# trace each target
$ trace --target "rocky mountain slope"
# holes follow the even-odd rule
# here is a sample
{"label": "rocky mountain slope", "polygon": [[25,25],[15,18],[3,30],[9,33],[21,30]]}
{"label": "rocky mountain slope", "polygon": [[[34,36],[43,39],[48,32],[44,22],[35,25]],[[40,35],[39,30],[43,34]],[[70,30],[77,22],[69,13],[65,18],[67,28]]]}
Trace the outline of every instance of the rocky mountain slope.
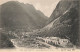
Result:
{"label": "rocky mountain slope", "polygon": [[8,29],[10,29],[15,30],[16,28],[19,29],[26,29],[26,31],[29,31],[35,29],[39,29],[45,26],[46,20],[47,22],[47,17],[40,11],[35,9],[33,5],[29,4],[26,4],[20,3],[17,1],[9,1],[9,2],[2,4],[0,10],[1,10],[0,15],[0,17],[2,21],[2,26]]}
{"label": "rocky mountain slope", "polygon": [[[56,22],[55,24],[53,24],[53,27],[51,28],[50,34],[54,35],[54,36],[59,36],[63,38],[67,38],[70,39],[71,42],[73,42],[73,44],[77,44],[75,42],[77,42],[78,39],[78,31],[79,29],[78,29],[79,28],[78,26],[79,26],[79,20],[78,19],[79,19],[79,17],[78,14],[80,13],[78,11],[79,11],[79,1],[77,0],[76,2],[75,0],[70,0],[70,1],[69,0],[64,1],[62,0],[62,1],[60,1],[58,5],[56,6],[56,9],[53,12],[48,22],[50,23],[51,21],[54,21],[56,19],[59,18],[58,22]],[[60,18],[59,18],[60,17]],[[55,26],[55,27],[54,27]]]}
{"label": "rocky mountain slope", "polygon": [[[17,32],[22,31],[20,32],[25,31],[27,31],[25,32],[31,31],[35,29],[39,29],[45,26],[46,20],[47,22],[47,17],[40,11],[35,9],[33,5],[29,4],[24,4],[17,1],[10,1],[1,5],[0,6],[0,48],[13,48],[14,46],[12,42],[10,41],[14,36],[13,35],[13,31]],[[9,31],[12,31],[12,34],[9,34]]]}

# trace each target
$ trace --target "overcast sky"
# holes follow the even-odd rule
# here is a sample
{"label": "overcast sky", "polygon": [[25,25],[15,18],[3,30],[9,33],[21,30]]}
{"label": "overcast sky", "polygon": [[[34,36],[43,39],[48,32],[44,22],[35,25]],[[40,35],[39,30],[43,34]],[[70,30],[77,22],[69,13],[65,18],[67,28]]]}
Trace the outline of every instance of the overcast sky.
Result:
{"label": "overcast sky", "polygon": [[[33,4],[35,7],[37,9],[41,11],[47,16],[49,17],[55,8],[57,4],[60,0],[17,0],[18,1],[20,2]],[[0,0],[0,5],[6,2],[11,1],[16,1],[16,0]]]}

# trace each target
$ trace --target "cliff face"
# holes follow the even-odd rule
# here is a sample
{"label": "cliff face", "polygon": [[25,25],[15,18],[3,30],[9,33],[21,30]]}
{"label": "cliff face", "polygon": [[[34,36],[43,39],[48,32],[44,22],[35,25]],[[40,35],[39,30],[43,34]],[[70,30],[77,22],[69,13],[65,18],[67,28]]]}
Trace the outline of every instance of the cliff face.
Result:
{"label": "cliff face", "polygon": [[[47,23],[51,23],[53,21],[56,20],[56,22],[53,24],[53,27],[50,29],[50,34],[52,34],[53,36],[58,36],[63,38],[67,38],[70,39],[73,43],[76,44],[77,41],[78,39],[78,35],[79,35],[78,32],[79,31],[79,1],[78,0],[76,1],[75,0],[66,0],[66,1],[63,0],[58,3],[58,4],[50,17],[50,18]],[[56,20],[57,18],[58,20]],[[58,22],[57,21],[58,21]]]}
{"label": "cliff face", "polygon": [[45,21],[46,23],[47,18],[43,13],[38,10],[35,9],[33,5],[29,4],[26,4],[20,3],[17,1],[9,1],[9,2],[2,4],[0,10],[1,10],[0,15],[2,17],[0,17],[3,23],[2,26],[7,28],[10,29],[17,29],[15,28],[21,29],[19,28],[23,29],[27,29],[27,31],[34,30],[32,29],[37,29],[41,28],[45,26]]}
{"label": "cliff face", "polygon": [[74,8],[79,9],[77,7],[79,2],[77,1],[79,0],[75,1],[77,0],[61,0],[57,5],[55,9],[51,15],[50,18],[47,23],[49,23],[57,18],[62,15],[63,15],[64,12],[70,8]]}

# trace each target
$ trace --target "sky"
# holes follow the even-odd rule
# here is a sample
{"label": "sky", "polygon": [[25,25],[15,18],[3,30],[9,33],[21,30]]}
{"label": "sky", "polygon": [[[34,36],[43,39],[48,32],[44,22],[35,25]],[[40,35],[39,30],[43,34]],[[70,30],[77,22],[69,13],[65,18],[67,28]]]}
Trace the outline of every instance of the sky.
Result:
{"label": "sky", "polygon": [[6,2],[11,1],[18,1],[25,4],[27,3],[31,4],[38,10],[39,10],[44,13],[44,15],[48,16],[49,18],[50,16],[58,3],[60,0],[0,0],[0,5]]}

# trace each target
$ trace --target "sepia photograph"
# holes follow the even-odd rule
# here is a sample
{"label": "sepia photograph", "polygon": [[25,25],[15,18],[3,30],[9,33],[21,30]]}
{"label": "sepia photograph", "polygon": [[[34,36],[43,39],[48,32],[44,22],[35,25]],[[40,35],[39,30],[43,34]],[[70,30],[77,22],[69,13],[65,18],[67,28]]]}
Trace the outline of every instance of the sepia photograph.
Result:
{"label": "sepia photograph", "polygon": [[[22,51],[26,52],[27,50],[27,52],[31,51],[33,52],[37,51],[36,52],[40,50],[40,52],[45,51],[49,52],[50,51],[54,52],[57,51],[55,52],[63,51],[67,51],[71,52],[71,51],[75,52],[73,51],[79,52],[80,50],[80,0],[0,0],[0,50],[4,50],[0,52],[11,52],[10,50],[16,51],[18,52],[18,51],[22,52]],[[9,51],[6,51],[7,50]]]}

